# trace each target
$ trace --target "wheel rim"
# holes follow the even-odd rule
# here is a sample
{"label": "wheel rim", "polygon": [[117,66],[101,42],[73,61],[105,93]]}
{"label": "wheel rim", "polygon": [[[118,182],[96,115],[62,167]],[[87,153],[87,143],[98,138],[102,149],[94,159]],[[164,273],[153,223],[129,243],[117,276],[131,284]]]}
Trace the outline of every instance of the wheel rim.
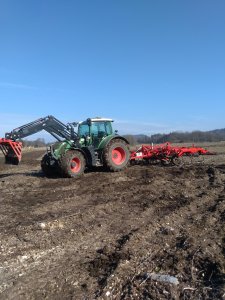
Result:
{"label": "wheel rim", "polygon": [[71,160],[70,167],[72,172],[75,173],[79,172],[81,168],[81,162],[79,158],[75,157]]}
{"label": "wheel rim", "polygon": [[126,154],[125,150],[121,147],[117,147],[113,149],[112,152],[112,159],[113,163],[117,165],[121,165],[126,159]]}

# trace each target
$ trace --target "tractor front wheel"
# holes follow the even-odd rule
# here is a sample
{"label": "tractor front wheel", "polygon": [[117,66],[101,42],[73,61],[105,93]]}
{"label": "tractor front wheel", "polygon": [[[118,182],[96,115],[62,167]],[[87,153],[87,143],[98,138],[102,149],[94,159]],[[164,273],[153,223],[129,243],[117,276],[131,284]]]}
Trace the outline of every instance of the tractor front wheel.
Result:
{"label": "tractor front wheel", "polygon": [[50,159],[48,154],[45,154],[42,159],[41,162],[41,168],[44,174],[48,177],[52,177],[56,176],[56,172],[55,168],[51,166],[51,164]]}
{"label": "tractor front wheel", "polygon": [[80,151],[74,150],[69,150],[63,155],[59,161],[59,163],[60,173],[61,173],[63,177],[71,178],[75,178],[78,177],[84,173],[85,165],[85,159],[83,155]]}
{"label": "tractor front wheel", "polygon": [[126,167],[128,163],[130,158],[130,154],[127,143],[121,139],[112,139],[106,147],[103,152],[103,158],[104,166],[111,171],[115,172],[121,170]]}

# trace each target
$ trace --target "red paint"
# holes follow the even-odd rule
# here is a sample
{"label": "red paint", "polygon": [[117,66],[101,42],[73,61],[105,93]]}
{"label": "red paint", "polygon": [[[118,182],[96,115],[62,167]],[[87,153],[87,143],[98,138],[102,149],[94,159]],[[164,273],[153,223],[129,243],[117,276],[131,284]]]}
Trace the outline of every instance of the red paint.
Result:
{"label": "red paint", "polygon": [[137,151],[133,151],[131,154],[130,159],[131,161],[138,160],[150,159],[155,160],[168,160],[172,157],[180,157],[186,155],[186,156],[190,156],[195,154],[204,155],[212,155],[217,153],[212,153],[205,149],[200,147],[194,147],[194,145],[191,147],[174,147],[169,143],[165,143],[165,144],[153,146],[149,145],[142,145]]}
{"label": "red paint", "polygon": [[125,150],[121,147],[117,147],[113,149],[112,152],[112,159],[113,163],[117,165],[121,165],[125,160],[126,158],[126,154]]}
{"label": "red paint", "polygon": [[5,157],[16,158],[19,160],[17,161],[21,161],[22,155],[22,143],[20,142],[14,141],[9,139],[1,138],[0,139],[0,148],[3,153]]}
{"label": "red paint", "polygon": [[71,166],[71,171],[74,173],[76,173],[80,171],[81,167],[81,162],[79,158],[78,157],[74,157],[71,161],[70,168]]}

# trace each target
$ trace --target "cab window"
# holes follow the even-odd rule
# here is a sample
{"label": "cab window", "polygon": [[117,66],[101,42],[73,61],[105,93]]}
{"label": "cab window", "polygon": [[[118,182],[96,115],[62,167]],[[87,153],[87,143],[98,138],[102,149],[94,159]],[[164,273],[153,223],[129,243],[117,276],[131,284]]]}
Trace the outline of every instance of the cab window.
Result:
{"label": "cab window", "polygon": [[111,122],[107,122],[105,123],[106,131],[107,135],[111,135],[112,133],[112,127]]}
{"label": "cab window", "polygon": [[88,136],[89,134],[89,128],[90,130],[89,125],[85,124],[83,124],[79,125],[79,127],[78,132],[79,136]]}
{"label": "cab window", "polygon": [[92,125],[92,133],[94,136],[98,136],[100,134],[106,134],[106,132],[105,123],[103,122],[93,122]]}

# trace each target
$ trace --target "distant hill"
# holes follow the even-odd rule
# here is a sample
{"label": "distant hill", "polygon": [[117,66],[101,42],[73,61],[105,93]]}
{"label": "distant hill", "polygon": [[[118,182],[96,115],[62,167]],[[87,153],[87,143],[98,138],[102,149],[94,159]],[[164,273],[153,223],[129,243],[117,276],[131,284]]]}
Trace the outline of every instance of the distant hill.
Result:
{"label": "distant hill", "polygon": [[142,143],[155,143],[174,142],[172,143],[179,142],[190,142],[194,143],[201,142],[214,142],[225,141],[225,128],[221,129],[217,129],[209,131],[203,131],[181,132],[177,132],[179,131],[172,132],[168,134],[160,134],[160,133],[149,136],[143,134],[135,135],[126,135],[126,136],[131,143],[131,144]]}

